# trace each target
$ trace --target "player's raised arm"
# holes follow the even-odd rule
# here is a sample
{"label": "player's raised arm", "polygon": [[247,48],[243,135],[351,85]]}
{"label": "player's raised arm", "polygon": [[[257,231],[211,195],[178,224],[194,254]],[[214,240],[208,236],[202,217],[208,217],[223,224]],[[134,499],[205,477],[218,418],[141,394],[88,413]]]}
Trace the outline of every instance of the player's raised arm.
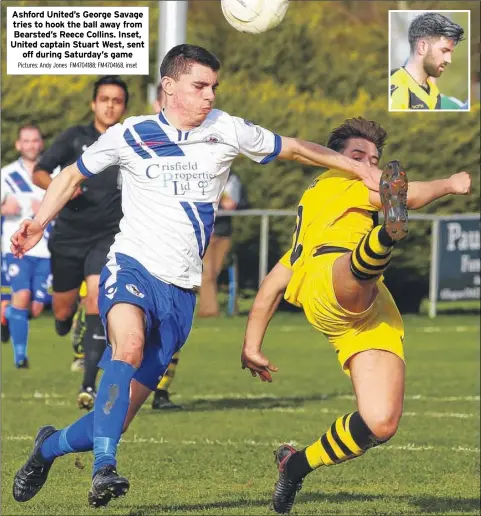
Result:
{"label": "player's raised arm", "polygon": [[281,148],[279,155],[279,159],[294,160],[307,165],[330,168],[352,173],[359,177],[368,188],[373,191],[378,191],[381,171],[377,168],[352,159],[333,150],[315,143],[295,138],[281,137]]}
{"label": "player's raised arm", "polygon": [[[463,171],[446,178],[429,181],[410,181],[407,194],[407,203],[408,209],[419,209],[427,205],[436,200],[448,195],[466,195],[470,193],[471,185],[471,177],[469,173]],[[381,207],[381,202],[379,194],[375,192],[370,192],[370,201],[374,206]]]}
{"label": "player's raised arm", "polygon": [[242,367],[250,369],[252,376],[258,375],[262,381],[273,381],[270,372],[277,372],[277,368],[271,364],[266,356],[262,354],[261,350],[263,339],[269,323],[277,308],[292,275],[292,270],[279,262],[264,279],[254,301],[253,305],[249,314],[242,352],[241,359]]}
{"label": "player's raised arm", "polygon": [[377,168],[352,159],[333,150],[315,143],[295,138],[283,137],[255,124],[233,116],[235,128],[238,139],[240,152],[260,164],[266,164],[277,158],[297,161],[307,165],[320,167],[331,168],[351,173],[359,177],[370,190],[378,191],[381,171]]}

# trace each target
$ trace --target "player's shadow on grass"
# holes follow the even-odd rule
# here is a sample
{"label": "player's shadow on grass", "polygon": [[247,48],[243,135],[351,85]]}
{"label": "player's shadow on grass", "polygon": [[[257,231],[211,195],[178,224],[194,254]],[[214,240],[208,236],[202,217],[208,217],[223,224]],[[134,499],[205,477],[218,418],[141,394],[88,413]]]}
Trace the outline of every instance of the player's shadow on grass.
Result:
{"label": "player's shadow on grass", "polygon": [[237,398],[229,397],[217,399],[198,399],[181,402],[184,411],[210,411],[233,410],[245,409],[258,410],[267,410],[277,408],[301,408],[306,402],[317,401],[323,401],[333,399],[341,395],[340,393],[322,394],[317,394],[302,396],[257,397],[253,398]]}
{"label": "player's shadow on grass", "polygon": [[219,509],[239,509],[249,507],[264,507],[269,510],[270,501],[260,500],[242,500],[230,501],[226,500],[221,502],[186,504],[160,505],[162,504],[147,504],[142,506],[138,506],[129,512],[129,516],[140,516],[156,514],[177,514]]}
{"label": "player's shadow on grass", "polygon": [[382,503],[383,498],[388,503],[396,502],[409,504],[417,514],[428,513],[471,513],[480,508],[480,498],[455,498],[430,496],[390,495],[376,495],[356,493],[339,492],[334,494],[312,493],[299,494],[296,501],[300,504],[304,502],[313,502],[341,504],[356,502],[364,502],[368,501]]}
{"label": "player's shadow on grass", "polygon": [[[348,504],[354,502],[381,502],[385,500],[386,504],[392,504],[392,502],[408,503],[417,514],[428,513],[471,513],[479,509],[480,505],[479,498],[455,498],[428,496],[400,496],[359,494],[343,492],[333,494],[311,493],[299,494],[297,500],[298,508],[297,513],[302,514],[302,503],[313,502],[336,504]],[[272,501],[267,500],[245,500],[227,501],[208,503],[163,505],[159,504],[151,504],[138,507],[130,512],[128,516],[140,516],[161,513],[170,513],[179,514],[185,512],[203,511],[217,509],[238,509],[250,507],[263,507],[269,510]],[[376,511],[380,511],[383,507],[377,506]],[[352,506],[346,507],[351,512]],[[337,509],[333,513],[339,514]]]}

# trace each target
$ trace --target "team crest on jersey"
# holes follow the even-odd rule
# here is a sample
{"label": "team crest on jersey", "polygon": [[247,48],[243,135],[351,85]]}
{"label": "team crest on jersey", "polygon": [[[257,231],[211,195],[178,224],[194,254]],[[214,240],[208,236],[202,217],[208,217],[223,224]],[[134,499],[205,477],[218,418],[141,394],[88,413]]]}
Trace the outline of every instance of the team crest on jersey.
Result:
{"label": "team crest on jersey", "polygon": [[8,269],[8,274],[10,277],[14,277],[18,275],[20,270],[18,265],[16,264],[11,264]]}
{"label": "team crest on jersey", "polygon": [[110,287],[106,292],[106,297],[112,300],[115,295],[117,291],[117,288],[115,287]]}
{"label": "team crest on jersey", "polygon": [[141,293],[137,286],[133,284],[127,284],[126,287],[127,291],[136,296],[140,298],[144,298],[146,296],[142,293]]}
{"label": "team crest on jersey", "polygon": [[213,134],[208,135],[202,140],[206,143],[211,144],[223,143],[224,142],[223,138],[219,134],[213,133]]}

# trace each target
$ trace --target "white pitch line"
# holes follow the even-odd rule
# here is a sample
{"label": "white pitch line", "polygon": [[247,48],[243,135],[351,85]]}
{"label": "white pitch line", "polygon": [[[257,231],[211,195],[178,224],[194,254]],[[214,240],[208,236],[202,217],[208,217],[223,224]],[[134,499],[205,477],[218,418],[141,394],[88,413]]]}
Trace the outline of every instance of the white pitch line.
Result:
{"label": "white pitch line", "polygon": [[430,326],[415,329],[415,332],[430,333],[438,333],[443,332],[441,333],[452,332],[460,333],[473,332],[480,332],[480,326],[457,326],[451,327],[447,326],[447,327],[438,326],[434,327]]}
{"label": "white pitch line", "polygon": [[[198,440],[171,440],[163,437],[157,438],[150,437],[150,438],[139,436],[134,434],[132,438],[121,438],[121,444],[142,444],[196,446],[200,445],[215,446],[223,446],[242,447],[246,446],[269,447],[279,447],[284,442],[278,441],[258,441],[249,439],[238,441],[212,439],[206,438]],[[480,454],[480,449],[476,447],[472,448],[459,446],[450,448],[448,447],[424,445],[417,445],[414,443],[409,443],[402,445],[385,445],[377,447],[373,450],[379,450],[410,451],[414,452],[425,451],[449,451]],[[27,435],[14,435],[12,436],[3,436],[2,439],[9,441],[31,441],[35,437]],[[301,444],[291,440],[288,444],[294,446],[303,447],[307,444]]]}
{"label": "white pitch line", "polygon": [[[447,413],[439,412],[404,412],[402,416],[411,417],[445,418],[466,419],[481,417],[479,413],[457,413],[445,412]],[[259,409],[261,410],[290,413],[301,413],[308,412],[312,414],[314,412],[329,414],[340,414],[338,409],[322,408],[314,410],[303,407],[271,407],[273,408]]]}

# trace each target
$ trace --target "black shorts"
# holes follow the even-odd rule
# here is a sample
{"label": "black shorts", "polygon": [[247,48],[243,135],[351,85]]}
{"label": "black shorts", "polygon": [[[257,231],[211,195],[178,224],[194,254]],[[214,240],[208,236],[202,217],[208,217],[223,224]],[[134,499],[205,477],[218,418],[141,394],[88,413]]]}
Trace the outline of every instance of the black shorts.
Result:
{"label": "black shorts", "polygon": [[55,245],[55,242],[49,242],[49,246],[51,254],[51,266],[53,278],[52,286],[54,292],[66,292],[80,287],[83,280],[87,277],[93,275],[99,275],[107,261],[107,255],[114,239],[114,235],[102,238],[102,239],[86,241],[83,244],[80,240],[69,246],[68,250],[60,245]]}

